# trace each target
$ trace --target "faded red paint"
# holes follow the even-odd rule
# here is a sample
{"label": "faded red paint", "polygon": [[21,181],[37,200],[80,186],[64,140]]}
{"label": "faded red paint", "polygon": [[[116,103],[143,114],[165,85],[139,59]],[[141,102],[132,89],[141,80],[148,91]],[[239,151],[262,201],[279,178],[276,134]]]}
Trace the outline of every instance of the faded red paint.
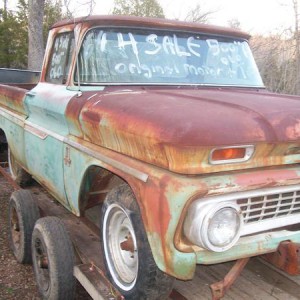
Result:
{"label": "faded red paint", "polygon": [[235,177],[235,183],[240,186],[248,187],[253,186],[264,187],[268,185],[268,186],[274,184],[278,184],[278,182],[285,182],[289,180],[293,179],[297,180],[298,175],[296,171],[292,171],[283,169],[284,170],[261,170],[261,172],[255,172],[254,176],[251,172],[249,173],[239,174],[239,175]]}
{"label": "faded red paint", "polygon": [[118,26],[127,25],[125,26],[143,27],[152,28],[150,27],[167,29],[174,30],[182,30],[206,33],[213,34],[217,34],[248,39],[250,35],[239,30],[232,28],[228,28],[209,25],[198,23],[191,23],[166,19],[152,18],[137,17],[109,15],[110,16],[99,16],[95,15],[91,16],[77,18],[73,19],[60,21],[54,24],[51,28],[59,28],[68,25],[78,24],[83,23],[90,27],[97,25]]}

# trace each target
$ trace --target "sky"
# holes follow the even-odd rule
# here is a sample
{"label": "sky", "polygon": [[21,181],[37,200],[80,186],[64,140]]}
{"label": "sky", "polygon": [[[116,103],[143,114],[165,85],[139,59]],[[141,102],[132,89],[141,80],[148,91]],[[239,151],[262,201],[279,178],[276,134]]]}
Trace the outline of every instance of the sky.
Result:
{"label": "sky", "polygon": [[[167,18],[171,18],[184,19],[188,11],[198,4],[203,4],[204,11],[215,11],[210,18],[209,23],[212,24],[224,26],[228,26],[228,21],[237,18],[241,25],[241,29],[252,34],[262,34],[267,35],[271,33],[282,32],[282,29],[292,28],[294,25],[294,16],[292,6],[292,0],[157,0],[163,8]],[[113,0],[95,0],[96,4],[93,14],[108,14],[112,11],[113,5]],[[83,3],[87,0],[73,0],[75,13],[77,16],[86,15],[87,11],[78,3]],[[16,0],[8,0],[9,7],[13,7]]]}
{"label": "sky", "polygon": [[[293,24],[294,18],[292,6],[292,0],[211,0],[160,0],[159,2],[163,8],[167,18],[176,18],[183,19],[189,10],[196,6],[198,3],[203,5],[205,11],[216,11],[211,16],[209,23],[217,25],[228,26],[228,20],[234,19],[238,19],[241,24],[242,29],[252,33],[259,33],[264,34],[273,33],[277,31],[281,31],[282,28],[290,28],[294,26]],[[93,13],[100,14],[108,13],[112,10],[113,4],[113,0],[98,1]]]}

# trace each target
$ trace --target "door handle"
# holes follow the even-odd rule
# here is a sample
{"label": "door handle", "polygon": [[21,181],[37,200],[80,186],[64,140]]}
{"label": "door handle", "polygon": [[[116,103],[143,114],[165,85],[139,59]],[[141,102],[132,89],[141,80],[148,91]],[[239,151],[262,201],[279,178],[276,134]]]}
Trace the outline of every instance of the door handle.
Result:
{"label": "door handle", "polygon": [[31,97],[35,97],[36,96],[36,92],[29,91],[25,93],[27,94],[26,95]]}

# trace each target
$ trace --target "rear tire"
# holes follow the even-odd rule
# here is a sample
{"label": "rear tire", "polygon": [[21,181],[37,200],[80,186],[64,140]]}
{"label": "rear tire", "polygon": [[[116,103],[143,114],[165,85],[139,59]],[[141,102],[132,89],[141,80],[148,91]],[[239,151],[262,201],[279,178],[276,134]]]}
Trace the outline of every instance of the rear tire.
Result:
{"label": "rear tire", "polygon": [[24,264],[32,262],[31,249],[31,239],[34,226],[35,222],[38,220],[40,215],[38,207],[33,198],[30,192],[26,190],[20,190],[12,193],[9,203],[9,238],[10,246],[13,252],[15,257],[18,262]]}
{"label": "rear tire", "polygon": [[62,221],[56,217],[45,217],[38,220],[35,225],[32,236],[32,254],[33,266],[38,289],[42,299],[60,300],[73,299],[75,295],[75,279],[73,275],[74,259],[74,253],[72,244],[68,234]]}
{"label": "rear tire", "polygon": [[31,184],[32,180],[32,179],[31,175],[24,170],[16,160],[13,154],[10,149],[9,147],[8,149],[8,159],[9,169],[11,176],[16,183],[21,187],[25,187]]}
{"label": "rear tire", "polygon": [[140,214],[139,208],[131,189],[126,185],[122,185],[113,189],[108,195],[103,205],[101,221],[102,229],[102,249],[105,256],[104,260],[108,277],[113,285],[117,288],[126,299],[163,299],[167,298],[173,286],[174,278],[173,278],[159,270],[153,258]]}

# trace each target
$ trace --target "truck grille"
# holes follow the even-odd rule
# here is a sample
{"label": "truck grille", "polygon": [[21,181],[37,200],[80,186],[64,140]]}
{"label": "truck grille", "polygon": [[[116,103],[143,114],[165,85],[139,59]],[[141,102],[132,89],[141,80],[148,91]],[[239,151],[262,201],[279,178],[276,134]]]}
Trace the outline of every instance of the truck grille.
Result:
{"label": "truck grille", "polygon": [[270,191],[264,195],[244,198],[235,200],[242,210],[245,225],[246,224],[264,220],[268,219],[277,218],[300,213],[300,188],[299,190],[277,193],[270,193]]}

